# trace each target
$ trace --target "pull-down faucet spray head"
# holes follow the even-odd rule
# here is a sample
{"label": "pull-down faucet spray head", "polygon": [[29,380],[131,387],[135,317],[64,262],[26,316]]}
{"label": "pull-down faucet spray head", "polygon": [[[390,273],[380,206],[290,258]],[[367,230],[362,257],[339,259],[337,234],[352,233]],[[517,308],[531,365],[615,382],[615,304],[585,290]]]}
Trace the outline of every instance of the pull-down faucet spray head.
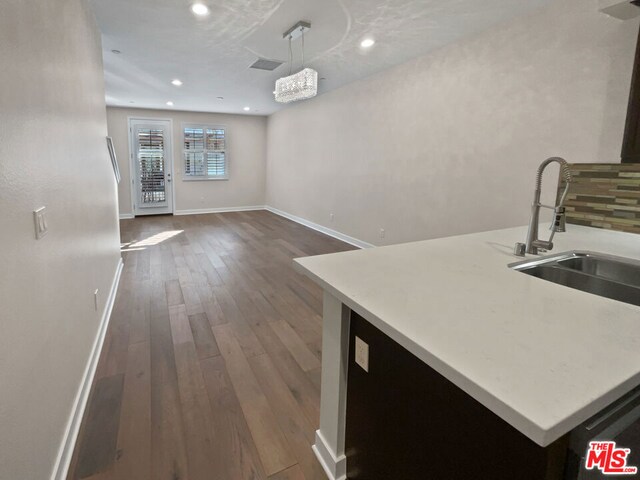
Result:
{"label": "pull-down faucet spray head", "polygon": [[569,166],[566,162],[560,165],[560,169],[561,175],[565,185],[562,193],[557,201],[554,222],[551,227],[555,226],[555,232],[566,232],[566,217],[564,204],[572,181],[572,178]]}

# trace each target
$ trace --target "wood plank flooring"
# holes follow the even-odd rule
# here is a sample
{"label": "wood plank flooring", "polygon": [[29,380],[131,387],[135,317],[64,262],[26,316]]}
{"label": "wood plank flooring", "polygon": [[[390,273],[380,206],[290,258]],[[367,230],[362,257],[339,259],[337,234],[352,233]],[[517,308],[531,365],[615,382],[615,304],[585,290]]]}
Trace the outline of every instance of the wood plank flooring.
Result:
{"label": "wood plank flooring", "polygon": [[355,248],[266,211],[259,211],[175,217],[171,216],[141,217],[121,222],[124,269],[92,390],[67,479],[114,480],[322,480],[327,479],[310,449],[319,420],[322,292],[315,284],[292,270],[292,258],[348,250]]}

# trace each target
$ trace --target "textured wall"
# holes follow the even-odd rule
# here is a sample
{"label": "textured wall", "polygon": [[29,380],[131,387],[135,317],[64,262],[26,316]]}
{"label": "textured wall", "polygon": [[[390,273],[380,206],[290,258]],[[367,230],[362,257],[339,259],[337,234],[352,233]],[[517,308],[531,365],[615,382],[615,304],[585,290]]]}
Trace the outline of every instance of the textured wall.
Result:
{"label": "textured wall", "polygon": [[[598,162],[619,160],[638,24],[637,20],[622,22],[599,13],[597,0],[556,0],[551,6],[397,67],[296,105],[268,117],[267,204],[376,245],[527,224],[536,168],[548,156],[563,156],[570,162]],[[555,195],[557,172],[549,168],[546,195]],[[384,240],[379,235],[380,227],[387,231]]]}
{"label": "textured wall", "polygon": [[[83,375],[120,257],[116,185],[105,142],[107,132],[100,37],[91,14],[83,0],[3,0],[0,4],[0,216],[0,327],[0,480],[44,480],[50,476]],[[32,210],[43,205],[47,206],[49,232],[42,240],[35,241]],[[98,310],[94,308],[94,291],[100,291]]]}
{"label": "textured wall", "polygon": [[572,180],[565,204],[566,208],[567,223],[571,223],[607,229],[640,233],[640,164],[571,164],[570,168],[572,176]]}
{"label": "textured wall", "polygon": [[[118,191],[121,214],[132,214],[130,182],[130,170],[128,136],[128,117],[173,119],[173,145],[175,201],[174,211],[263,205],[265,196],[266,132],[267,118],[260,116],[221,114],[158,110],[131,109],[111,107],[107,109],[109,135],[113,138],[122,178]],[[212,125],[223,125],[227,127],[227,153],[229,164],[229,180],[201,181],[182,181],[183,157],[182,123],[200,123]]]}

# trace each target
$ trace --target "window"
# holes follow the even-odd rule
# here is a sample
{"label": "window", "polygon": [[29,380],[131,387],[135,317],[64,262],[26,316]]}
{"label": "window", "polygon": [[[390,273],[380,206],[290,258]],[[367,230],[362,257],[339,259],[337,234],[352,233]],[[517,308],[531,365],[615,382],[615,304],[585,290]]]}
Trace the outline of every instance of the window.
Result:
{"label": "window", "polygon": [[228,179],[228,167],[226,153],[226,132],[224,127],[196,125],[184,125],[184,180]]}

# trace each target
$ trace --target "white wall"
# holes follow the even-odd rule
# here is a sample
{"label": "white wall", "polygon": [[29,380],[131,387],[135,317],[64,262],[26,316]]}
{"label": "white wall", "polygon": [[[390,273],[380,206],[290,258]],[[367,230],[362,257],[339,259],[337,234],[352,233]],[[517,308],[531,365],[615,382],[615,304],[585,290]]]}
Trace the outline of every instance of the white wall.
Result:
{"label": "white wall", "polygon": [[[637,20],[622,22],[598,13],[598,0],[559,0],[549,7],[441,50],[276,113],[268,119],[267,204],[373,244],[384,244],[527,224],[536,168],[546,157],[559,155],[571,162],[619,161],[638,24]],[[380,227],[387,231],[384,240],[379,237]]]}
{"label": "white wall", "polygon": [[[264,205],[265,192],[266,136],[267,118],[262,116],[203,113],[161,110],[132,109],[109,107],[107,111],[109,133],[113,138],[122,178],[119,188],[120,214],[131,214],[130,168],[128,138],[128,117],[173,119],[173,130],[175,211],[242,207]],[[229,164],[229,180],[197,181],[182,181],[183,161],[182,123],[200,123],[214,125],[223,125],[227,127],[227,153]]]}
{"label": "white wall", "polygon": [[[91,14],[83,0],[5,0],[0,3],[0,185],[0,377],[0,479],[47,479],[51,474],[83,375],[120,257],[116,186],[105,143],[107,132],[100,37]],[[32,210],[43,205],[47,207],[49,232],[42,240],[35,241]],[[98,311],[94,309],[94,291],[97,287],[100,292]]]}

